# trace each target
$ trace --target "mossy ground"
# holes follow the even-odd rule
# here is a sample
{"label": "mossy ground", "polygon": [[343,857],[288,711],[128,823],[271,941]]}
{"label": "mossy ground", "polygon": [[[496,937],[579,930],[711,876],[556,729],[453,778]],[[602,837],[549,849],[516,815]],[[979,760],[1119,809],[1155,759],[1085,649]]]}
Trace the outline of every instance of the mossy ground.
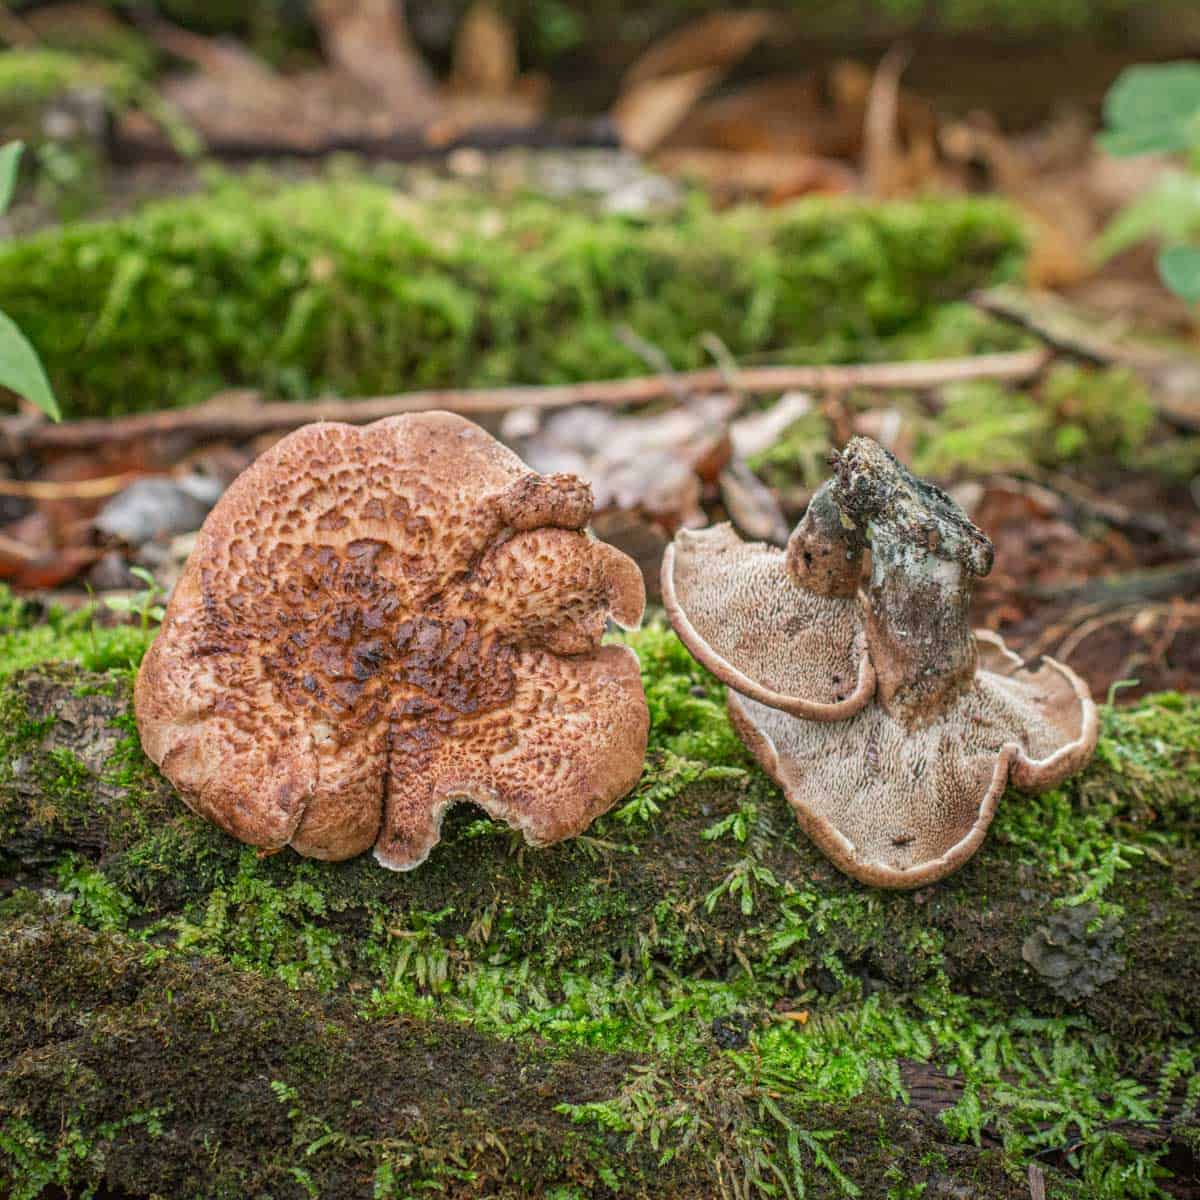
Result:
{"label": "mossy ground", "polygon": [[[645,373],[648,365],[617,332],[626,325],[680,368],[707,364],[704,335],[715,336],[740,360],[825,361],[927,351],[942,336],[963,336],[946,312],[971,288],[1011,273],[1019,261],[1023,235],[1010,210],[990,200],[934,200],[884,207],[811,200],[767,214],[753,208],[716,214],[698,202],[670,218],[631,219],[531,197],[500,205],[459,190],[424,204],[358,177],[281,188],[275,180],[226,182],[197,197],[163,202],[116,221],[51,230],[0,248],[0,304],[38,347],[68,415],[97,416],[198,402],[231,385],[256,385],[283,397],[388,393],[409,388],[577,380]],[[1014,345],[1014,333],[972,317],[971,336],[979,349]]]}
{"label": "mossy ground", "polygon": [[[15,1187],[107,1183],[135,1194],[412,1195],[425,1188],[446,1194],[930,1196],[968,1185],[978,1197],[1023,1196],[1025,1163],[1047,1163],[1051,1196],[1152,1197],[1169,1182],[1159,1159],[1194,1134],[1200,1083],[1195,1038],[1199,855],[1194,799],[1200,780],[1200,700],[1167,694],[1106,712],[1096,763],[1069,786],[1038,798],[1008,796],[986,847],[954,878],[913,895],[872,892],[841,877],[806,843],[778,793],[748,760],[726,721],[720,689],[660,623],[627,637],[641,658],[653,725],[645,774],[632,796],[575,842],[536,852],[471,809],[456,810],[429,862],[413,874],[390,875],[366,860],[323,866],[286,853],[262,858],[191,816],[140,753],[129,711],[130,669],[37,668],[5,683],[0,816],[10,894],[0,910],[0,1177]],[[939,1117],[912,1100],[913,1074],[933,1071],[952,1091]],[[127,634],[97,629],[92,653],[128,654]],[[70,629],[44,653],[78,656]],[[8,635],[30,657],[31,628]]]}

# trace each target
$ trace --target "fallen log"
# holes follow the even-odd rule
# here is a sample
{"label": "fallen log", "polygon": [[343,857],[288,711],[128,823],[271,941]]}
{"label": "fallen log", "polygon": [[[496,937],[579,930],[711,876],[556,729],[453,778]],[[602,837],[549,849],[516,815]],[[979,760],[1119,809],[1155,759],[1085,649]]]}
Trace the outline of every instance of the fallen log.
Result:
{"label": "fallen log", "polygon": [[[760,1163],[779,1161],[817,1197],[844,1195],[808,1142],[785,1154],[779,1125],[839,1131],[831,1145],[844,1176],[865,1195],[883,1197],[894,1178],[941,1189],[967,1179],[982,1200],[1023,1200],[996,1148],[956,1145],[922,1109],[871,1095],[851,1105],[830,1103],[802,1111],[780,1096],[765,1129],[756,1121],[752,1090],[738,1088],[722,1059],[694,1069],[585,1048],[565,1055],[546,1046],[490,1037],[461,1024],[401,1016],[363,1021],[346,1000],[334,1000],[202,957],[147,958],[144,947],[118,935],[93,933],[69,921],[29,917],[0,927],[0,1142],[0,1190],[24,1193],[43,1179],[70,1194],[97,1187],[130,1200],[158,1195],[194,1200],[219,1195],[401,1197],[432,1189],[448,1197],[652,1196],[666,1200],[758,1194]],[[698,1117],[691,1142],[667,1125],[658,1136],[573,1118],[649,1078],[663,1107],[687,1095]]]}
{"label": "fallen log", "polygon": [[[1025,1200],[1027,1165],[1059,1195],[1078,1194],[1064,1174],[1095,1153],[1151,1157],[1173,1168],[1172,1193],[1192,1196],[1196,1119],[1179,1078],[1199,1016],[1194,962],[1200,870],[1192,792],[1200,772],[1200,705],[1170,696],[1109,715],[1094,766],[1056,799],[1009,798],[984,849],[957,876],[914,894],[878,893],[841,877],[807,843],[776,793],[742,756],[714,701],[718,692],[664,630],[637,635],[655,725],[644,783],[627,805],[572,842],[537,852],[467,808],[450,813],[442,842],[419,871],[393,875],[368,860],[306,864],[289,851],[262,857],[192,815],[141,753],[129,706],[130,673],[43,665],[0,684],[0,1161],[0,1189],[105,1187],[110,1195],[410,1195],[433,1183],[451,1197],[572,1195],[739,1196],[790,1194],[886,1196],[896,1178],[950,1195],[965,1186],[984,1200]],[[1101,1098],[1049,1131],[1060,1051],[1076,1081],[1094,1057],[1103,1062],[1094,1087],[1144,1095],[1136,1120]],[[1004,1049],[998,1072],[966,1050],[969,1077],[947,1075],[938,1038],[993,1036]],[[1043,1149],[1014,1165],[1009,1141],[1014,1129]]]}
{"label": "fallen log", "polygon": [[[1145,728],[1158,710],[1132,710],[1105,738],[1090,770],[1067,786],[1082,815],[1071,819],[1088,829],[1087,810],[1104,803],[1126,839],[1150,828],[1149,853],[1133,848],[1104,885],[1102,905],[1073,898],[1088,880],[1060,866],[1071,854],[1112,855],[1112,850],[1027,845],[1030,797],[1010,798],[989,841],[964,869],[937,885],[909,894],[864,889],[835,871],[803,836],[779,794],[754,772],[737,785],[700,784],[680,790],[660,817],[647,822],[605,819],[581,839],[529,853],[503,826],[472,832],[469,810],[450,814],[442,843],[421,870],[396,875],[382,870],[367,856],[320,873],[321,911],[304,915],[317,928],[336,931],[338,979],[367,983],[377,971],[381,919],[396,928],[439,912],[438,938],[472,935],[478,948],[446,969],[468,971],[491,953],[506,957],[512,928],[538,928],[549,910],[558,915],[541,953],[583,969],[644,971],[647,957],[664,956],[674,970],[712,978],[749,973],[777,980],[780,995],[801,986],[834,996],[853,977],[856,987],[916,988],[942,973],[963,992],[1045,1015],[1086,1014],[1098,1028],[1128,1041],[1200,1027],[1195,951],[1200,923],[1200,851],[1194,848],[1196,820],[1190,799],[1200,764],[1200,714],[1168,716],[1183,722],[1159,733]],[[202,908],[247,867],[246,849],[190,813],[140,751],[131,717],[127,676],[105,677],[65,666],[26,671],[0,690],[6,770],[0,778],[0,871],[16,884],[46,882],[65,853],[81,854],[137,903],[147,921]],[[749,860],[747,844],[705,832],[746,803],[747,787],[766,830]],[[291,850],[256,861],[254,873],[283,886],[300,864]],[[813,907],[823,912],[820,943],[777,949]],[[1120,743],[1135,736],[1160,747],[1161,767],[1150,771]],[[750,861],[768,870],[777,887],[738,883]],[[742,886],[750,886],[751,923],[737,901]],[[652,755],[645,787],[663,789]],[[935,937],[938,953],[914,953],[911,947]],[[1159,829],[1179,831],[1182,845],[1163,844]]]}

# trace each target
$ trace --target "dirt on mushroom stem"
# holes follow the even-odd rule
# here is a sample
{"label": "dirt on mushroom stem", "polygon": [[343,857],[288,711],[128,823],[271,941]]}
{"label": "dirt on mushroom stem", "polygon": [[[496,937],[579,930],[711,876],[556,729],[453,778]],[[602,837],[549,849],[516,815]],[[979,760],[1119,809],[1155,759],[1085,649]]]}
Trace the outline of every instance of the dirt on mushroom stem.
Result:
{"label": "dirt on mushroom stem", "polygon": [[871,549],[870,602],[866,611],[868,647],[877,673],[880,703],[889,714],[908,723],[925,721],[948,709],[971,685],[979,660],[969,618],[973,580],[991,570],[992,544],[943,491],[911,475],[890,452],[867,438],[855,437],[835,460],[835,475],[824,487],[844,526],[856,529]]}

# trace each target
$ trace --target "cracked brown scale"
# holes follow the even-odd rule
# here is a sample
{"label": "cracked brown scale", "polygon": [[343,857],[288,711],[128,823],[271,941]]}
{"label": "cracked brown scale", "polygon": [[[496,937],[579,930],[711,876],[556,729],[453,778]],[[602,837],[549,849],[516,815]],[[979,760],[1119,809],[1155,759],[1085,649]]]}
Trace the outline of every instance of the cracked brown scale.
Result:
{"label": "cracked brown scale", "polygon": [[137,712],[144,745],[193,808],[244,841],[330,859],[346,858],[375,844],[378,859],[391,868],[415,867],[437,842],[446,806],[467,798],[543,845],[579,832],[634,784],[640,772],[649,722],[635,657],[625,648],[599,645],[609,615],[628,627],[640,620],[645,597],[634,562],[582,531],[590,515],[590,493],[574,476],[537,476],[479,428],[447,413],[389,419],[362,430],[340,425],[312,425],[283,440],[237,480],[207,521],[137,681]]}

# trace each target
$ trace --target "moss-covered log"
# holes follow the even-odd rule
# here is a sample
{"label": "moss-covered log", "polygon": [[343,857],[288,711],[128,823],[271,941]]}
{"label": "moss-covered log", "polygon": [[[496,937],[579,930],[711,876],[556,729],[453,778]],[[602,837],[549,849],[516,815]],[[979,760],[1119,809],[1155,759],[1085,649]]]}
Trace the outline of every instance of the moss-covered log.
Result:
{"label": "moss-covered log", "polygon": [[[719,1062],[687,1076],[626,1055],[584,1050],[565,1056],[545,1046],[491,1038],[458,1024],[401,1017],[365,1021],[348,1005],[203,959],[156,958],[119,935],[91,933],[71,923],[42,917],[14,922],[0,931],[0,1184],[14,1200],[34,1200],[49,1183],[77,1192],[98,1184],[130,1197],[403,1197],[428,1191],[448,1196],[714,1196],[754,1175],[750,1138],[768,1136]],[[980,1200],[1017,1200],[1023,1190],[1003,1172],[997,1151],[955,1146],[918,1109],[879,1101],[799,1113],[783,1100],[774,1136],[796,1120],[839,1131],[831,1146],[867,1196],[884,1197],[891,1181],[970,1183]],[[632,1081],[666,1111],[684,1091],[707,1119],[669,1161],[619,1124],[585,1117]],[[795,1156],[815,1195],[837,1194],[837,1176],[822,1163],[823,1138]]]}
{"label": "moss-covered log", "polygon": [[[262,858],[191,815],[141,753],[129,708],[130,672],[35,666],[0,685],[0,929],[0,987],[23,1030],[0,1082],[1,1160],[19,1178],[101,1179],[139,1195],[133,1182],[169,1193],[208,1143],[205,1188],[321,1189],[356,1160],[362,1188],[403,1159],[394,1194],[405,1195],[423,1179],[469,1195],[483,1178],[501,1194],[744,1195],[828,1195],[913,1196],[968,1186],[979,1197],[1021,1196],[1028,1161],[1065,1168],[1050,1196],[1154,1197],[1192,1175],[1200,1060],[1195,1048],[1200,701],[1165,695],[1107,712],[1097,762],[1061,793],[1007,799],[987,845],[959,875],[914,895],[874,893],[841,877],[809,846],[777,793],[750,763],[727,725],[719,689],[660,625],[634,635],[652,713],[651,753],[638,791],[581,839],[541,852],[467,808],[451,814],[442,843],[419,871],[394,876],[368,860],[332,865],[301,861],[289,851]],[[390,1032],[388,1071],[409,1072],[404,1056],[445,1035],[463,1067],[446,1092],[459,1159],[431,1158],[422,1139],[382,1120],[394,1076],[355,1069]],[[334,1059],[317,1054],[248,1077],[225,1038],[248,1044],[247,1062],[280,1061],[269,1022],[256,1042],[226,997],[237,994],[315,1039],[316,1005],[341,1031]],[[17,662],[60,650],[104,665],[131,653],[130,636],[96,629],[80,647],[76,630],[12,632],[4,646]],[[205,1108],[195,1085],[163,1116],[186,1062],[211,1063],[228,1095]],[[150,1073],[152,1030],[171,1026],[169,995],[191,994],[187,1030]],[[248,1156],[225,1106],[273,1113],[260,1156]],[[502,1140],[513,1165],[479,1131],[504,1107]],[[534,1102],[518,1086],[522,1070],[553,1093]],[[109,997],[86,990],[109,972],[127,981]],[[34,1017],[25,999],[31,987],[53,998]],[[80,953],[110,959],[73,977]],[[63,949],[22,951],[48,937]],[[974,1146],[1000,1145],[1001,1157],[980,1156]],[[76,1069],[83,1101],[65,1080]]]}
{"label": "moss-covered log", "polygon": [[[677,786],[693,768],[661,759],[649,769],[642,796],[669,789],[662,812],[645,821],[609,817],[591,836],[542,852],[525,851],[511,833],[464,812],[425,866],[409,875],[384,873],[369,857],[336,866],[305,864],[289,851],[263,860],[187,812],[167,783],[140,757],[125,680],[69,670],[22,674],[8,686],[4,777],[0,782],[0,826],[10,869],[29,881],[40,881],[70,851],[97,864],[143,918],[194,924],[209,915],[220,892],[221,927],[196,936],[233,952],[242,938],[264,936],[249,953],[293,978],[327,982],[374,979],[382,951],[380,923],[423,931],[430,945],[471,948],[450,956],[444,970],[468,973],[479,963],[530,956],[544,965],[603,971],[615,958],[626,970],[651,970],[655,962],[673,971],[712,978],[743,970],[775,979],[782,994],[805,981],[826,992],[881,983],[910,990],[943,972],[963,991],[1044,1014],[1086,1012],[1101,1029],[1134,1038],[1141,1032],[1200,1028],[1195,951],[1200,922],[1200,856],[1190,791],[1200,770],[1200,704],[1163,709],[1151,703],[1112,717],[1096,763],[1071,790],[1048,801],[1010,795],[1007,818],[968,867],[945,882],[914,894],[888,894],[856,886],[830,867],[801,834],[780,798],[750,771],[726,781]],[[1186,731],[1176,745],[1159,743],[1155,767],[1133,770],[1127,739],[1144,737],[1148,718],[1177,723]],[[1089,806],[1109,805],[1104,826],[1091,836],[1115,840],[1089,849],[1067,823],[1090,824]],[[319,927],[328,962],[306,962],[304,927]],[[265,936],[251,931],[268,908],[277,917],[279,945]],[[1091,878],[1072,869],[1092,855],[1098,866]],[[291,890],[302,877],[314,894],[305,900]],[[1184,844],[1163,844],[1158,836],[1169,827]]]}
{"label": "moss-covered log", "polygon": [[[417,387],[560,381],[642,373],[646,364],[613,331],[627,324],[681,368],[702,364],[702,335],[715,333],[736,356],[770,352],[811,362],[861,354],[864,344],[886,354],[927,327],[947,301],[1010,271],[1020,256],[1021,236],[1013,213],[993,200],[943,200],[876,208],[850,203],[806,202],[768,215],[752,210],[717,215],[694,206],[680,217],[635,221],[531,199],[502,212],[463,192],[423,205],[364,182],[270,189],[231,185],[199,197],[166,202],[121,220],[50,231],[0,249],[0,303],[40,350],[65,409],[72,416],[105,415],[193,403],[228,385],[257,385],[289,397],[328,391],[367,394]],[[1012,332],[995,330],[996,345],[1011,345]]]}

